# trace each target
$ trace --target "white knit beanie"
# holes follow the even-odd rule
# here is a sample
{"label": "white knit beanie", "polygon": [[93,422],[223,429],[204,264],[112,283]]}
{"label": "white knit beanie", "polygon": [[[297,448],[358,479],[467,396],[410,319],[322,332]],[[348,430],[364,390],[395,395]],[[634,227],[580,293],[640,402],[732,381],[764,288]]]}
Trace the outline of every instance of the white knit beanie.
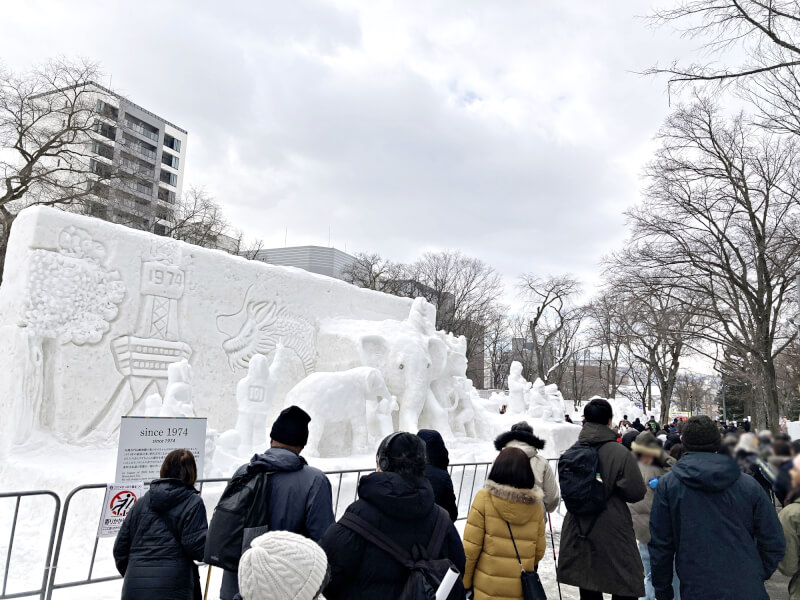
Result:
{"label": "white knit beanie", "polygon": [[240,560],[238,572],[239,587],[243,600],[313,600],[321,590],[327,571],[327,558],[325,552],[313,541],[300,535],[285,531],[274,531],[255,538]]}

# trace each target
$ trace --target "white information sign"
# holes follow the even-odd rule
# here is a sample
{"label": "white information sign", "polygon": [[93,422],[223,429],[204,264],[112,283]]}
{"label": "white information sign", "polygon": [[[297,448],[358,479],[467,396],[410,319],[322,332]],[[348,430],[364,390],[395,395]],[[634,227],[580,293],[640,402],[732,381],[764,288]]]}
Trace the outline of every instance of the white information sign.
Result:
{"label": "white information sign", "polygon": [[201,418],[122,417],[121,423],[116,472],[116,482],[147,482],[160,477],[160,471],[164,458],[172,451],[178,449],[189,449],[194,455],[199,476],[203,474],[207,419]]}
{"label": "white information sign", "polygon": [[145,494],[144,482],[136,483],[115,483],[107,485],[102,512],[98,528],[97,537],[115,537],[128,513],[139,499]]}

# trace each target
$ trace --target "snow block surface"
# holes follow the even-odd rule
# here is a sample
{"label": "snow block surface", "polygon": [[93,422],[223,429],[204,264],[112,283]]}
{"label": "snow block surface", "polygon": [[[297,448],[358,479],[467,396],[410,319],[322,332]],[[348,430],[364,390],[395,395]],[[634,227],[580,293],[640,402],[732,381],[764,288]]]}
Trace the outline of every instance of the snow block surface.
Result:
{"label": "snow block surface", "polygon": [[[282,374],[284,393],[316,369],[318,320],[344,317],[361,321],[406,320],[413,301],[357,288],[338,280],[287,267],[274,266],[191,245],[102,221],[43,207],[32,207],[20,212],[11,233],[0,297],[0,409],[4,415],[0,432],[5,439],[22,444],[34,430],[43,429],[66,442],[94,444],[107,442],[117,429],[121,415],[146,414],[147,398],[165,397],[169,365],[186,360],[192,369],[192,402],[197,415],[209,417],[209,426],[221,431],[233,427],[237,418],[236,385],[247,373],[249,360],[258,353],[271,359],[279,345],[289,356]],[[273,413],[280,410],[282,402],[274,402]]]}

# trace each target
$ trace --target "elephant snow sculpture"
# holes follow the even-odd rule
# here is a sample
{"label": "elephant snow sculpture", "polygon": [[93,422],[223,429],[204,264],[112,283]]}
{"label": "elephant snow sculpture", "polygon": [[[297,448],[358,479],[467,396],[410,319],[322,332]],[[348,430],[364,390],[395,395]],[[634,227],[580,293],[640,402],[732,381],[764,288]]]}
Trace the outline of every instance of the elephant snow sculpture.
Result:
{"label": "elephant snow sculpture", "polygon": [[[329,319],[321,321],[318,337],[317,371],[339,371],[360,366],[372,367],[379,370],[390,393],[396,397],[399,408],[398,422],[400,430],[415,432],[422,426],[439,430],[445,437],[450,431],[446,410],[438,403],[431,390],[431,382],[442,373],[447,356],[447,347],[438,335],[427,335],[420,330],[419,324],[407,320],[363,321],[343,319]],[[419,419],[425,410],[422,425]]]}
{"label": "elephant snow sculpture", "polygon": [[309,424],[309,437],[304,453],[310,456],[320,456],[319,448],[322,437],[329,425],[333,424],[350,423],[352,431],[352,441],[350,453],[357,454],[369,452],[369,434],[376,436],[381,432],[368,432],[368,413],[377,413],[381,398],[388,401],[391,408],[392,396],[385,384],[380,371],[369,367],[358,367],[346,371],[314,373],[304,379],[289,392],[285,402],[286,406],[296,405],[306,411],[312,418]]}

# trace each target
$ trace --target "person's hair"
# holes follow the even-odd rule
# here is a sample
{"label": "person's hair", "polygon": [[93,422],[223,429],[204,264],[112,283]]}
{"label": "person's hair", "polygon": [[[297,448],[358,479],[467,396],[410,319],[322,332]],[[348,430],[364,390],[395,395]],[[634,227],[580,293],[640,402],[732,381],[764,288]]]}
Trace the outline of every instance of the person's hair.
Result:
{"label": "person's hair", "polygon": [[795,454],[800,454],[800,440],[795,440],[791,442],[791,448],[793,449]]}
{"label": "person's hair", "polygon": [[776,441],[780,441],[784,442],[791,443],[791,437],[788,433],[782,432],[778,432],[780,433],[775,434],[774,439]]}
{"label": "person's hair", "polygon": [[403,432],[391,439],[384,449],[385,456],[388,460],[387,472],[392,472],[411,479],[424,477],[425,469],[427,462],[427,456],[425,444],[421,438],[414,434]]}
{"label": "person's hair", "polygon": [[495,460],[488,477],[492,481],[500,485],[505,485],[521,489],[530,489],[534,487],[535,481],[534,475],[530,464],[530,460],[526,453],[518,448],[510,447],[502,450]]}
{"label": "person's hair", "polygon": [[628,419],[628,416],[627,415],[623,415],[623,419],[626,420]]}
{"label": "person's hair", "polygon": [[791,452],[791,445],[784,441],[777,441],[772,444],[773,451],[776,456],[789,456]]}
{"label": "person's hair", "polygon": [[584,410],[584,416],[587,422],[607,425],[612,418],[613,414],[613,410],[609,402],[605,399],[595,398],[590,401],[586,406]]}
{"label": "person's hair", "polygon": [[681,443],[677,443],[672,446],[669,451],[669,455],[677,461],[687,452],[685,448]]}
{"label": "person's hair", "polygon": [[184,449],[180,449],[171,451],[165,458],[160,471],[160,477],[180,480],[190,486],[194,486],[197,479],[197,468],[194,456],[191,451]]}

